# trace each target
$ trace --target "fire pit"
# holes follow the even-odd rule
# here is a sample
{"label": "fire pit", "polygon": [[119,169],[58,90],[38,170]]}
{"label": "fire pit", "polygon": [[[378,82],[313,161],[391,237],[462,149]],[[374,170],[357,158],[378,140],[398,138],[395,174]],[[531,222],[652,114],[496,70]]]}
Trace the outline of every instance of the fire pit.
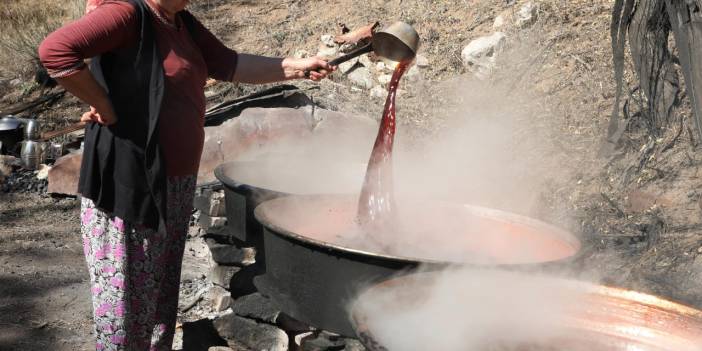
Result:
{"label": "fire pit", "polygon": [[[528,276],[522,274],[494,271],[472,274],[436,272],[413,274],[385,281],[364,291],[352,305],[351,316],[358,335],[366,347],[371,351],[446,349],[457,342],[469,350],[510,351],[554,351],[558,350],[581,351],[699,351],[702,346],[702,311],[649,295],[626,290],[564,279]],[[461,289],[465,284],[461,278],[481,276],[485,289]],[[506,291],[515,290],[514,300],[505,300]],[[448,324],[456,316],[462,316],[458,326]],[[496,282],[503,288],[498,291],[490,286]],[[415,323],[418,319],[424,322],[422,330]],[[444,319],[436,324],[437,316]]]}
{"label": "fire pit", "polygon": [[[357,196],[341,195],[286,196],[265,202],[255,209],[256,218],[265,227],[263,233],[266,272],[255,280],[258,289],[275,300],[282,310],[295,318],[320,328],[345,335],[353,335],[353,330],[346,316],[346,305],[364,286],[420,265],[437,268],[451,264],[468,265],[491,265],[515,267],[530,267],[561,263],[574,256],[580,248],[578,240],[571,234],[542,222],[516,215],[481,207],[444,203],[418,203],[414,206],[405,206],[399,215],[408,228],[400,237],[388,239],[400,244],[396,251],[370,245],[364,240],[359,241],[355,225]],[[371,233],[380,236],[388,233]]]}

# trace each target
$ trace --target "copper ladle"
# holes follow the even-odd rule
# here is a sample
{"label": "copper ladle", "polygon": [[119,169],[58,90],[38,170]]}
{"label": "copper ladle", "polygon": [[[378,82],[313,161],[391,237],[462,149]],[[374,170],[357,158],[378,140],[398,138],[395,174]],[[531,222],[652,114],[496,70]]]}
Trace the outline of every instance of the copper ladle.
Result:
{"label": "copper ladle", "polygon": [[[369,52],[374,51],[377,55],[393,61],[403,61],[410,60],[414,58],[419,47],[419,36],[415,29],[410,25],[404,22],[396,22],[373,34],[371,38],[371,42],[346,54],[328,62],[329,65],[335,66],[361,55]],[[310,72],[306,72],[307,77]]]}

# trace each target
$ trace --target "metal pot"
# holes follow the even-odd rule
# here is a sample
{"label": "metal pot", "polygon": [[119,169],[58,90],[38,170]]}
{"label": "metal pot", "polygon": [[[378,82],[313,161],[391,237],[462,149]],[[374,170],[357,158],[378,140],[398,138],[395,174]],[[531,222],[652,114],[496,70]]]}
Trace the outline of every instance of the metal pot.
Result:
{"label": "metal pot", "polygon": [[0,119],[0,154],[6,154],[14,151],[16,146],[23,138],[23,125],[21,120],[11,116],[6,116]]}
{"label": "metal pot", "polygon": [[[441,223],[432,224],[417,218],[418,222],[424,222],[430,236],[423,243],[430,251],[426,254],[390,254],[371,251],[340,240],[337,234],[349,231],[355,220],[357,196],[339,195],[311,196],[289,196],[267,201],[258,206],[255,211],[256,219],[264,226],[263,245],[266,259],[265,274],[255,277],[255,283],[259,290],[273,299],[283,312],[310,325],[347,336],[355,335],[347,316],[346,306],[364,287],[421,265],[426,269],[438,269],[452,264],[467,265],[495,265],[513,268],[542,268],[549,265],[558,266],[572,259],[581,247],[579,241],[571,234],[539,221],[491,209],[454,204],[427,204],[422,211],[447,211],[447,217],[464,216],[492,222],[497,226],[522,229],[513,235],[507,232],[490,233],[493,242],[485,243],[468,234],[455,233],[451,241],[441,240]],[[512,251],[495,254],[496,259],[488,261],[478,256],[500,250],[506,246]],[[534,252],[532,256],[517,255]],[[449,258],[447,252],[454,251]]]}
{"label": "metal pot", "polygon": [[[546,282],[550,291],[572,299],[559,313],[558,319],[559,333],[540,340],[524,340],[509,343],[504,340],[488,340],[485,350],[555,350],[588,351],[597,350],[620,351],[632,350],[653,351],[697,351],[702,343],[702,311],[653,296],[633,291],[558,278],[539,278]],[[385,318],[395,313],[400,313],[408,319],[419,317],[406,315],[412,311],[435,311],[428,299],[432,287],[441,274],[428,272],[412,274],[388,280],[364,290],[354,302],[350,310],[350,317],[359,338],[369,351],[398,351],[387,347],[379,337],[378,331],[370,327],[378,322],[371,322],[376,315]],[[451,295],[443,294],[442,298],[450,298],[457,315],[462,315],[466,318],[480,318],[471,315],[470,303],[476,304],[459,289],[451,289]],[[403,329],[405,343],[415,345],[419,349],[433,342],[413,333],[412,326]],[[379,311],[369,311],[362,307],[364,302],[377,301],[379,295],[383,301],[392,300]],[[432,334],[437,338],[460,338],[458,329],[449,331],[442,328],[442,333],[423,333],[422,335]],[[449,291],[451,283],[444,277],[442,281],[442,291]],[[508,337],[516,331],[505,328],[503,335]],[[470,325],[479,325],[480,319],[473,321]],[[526,276],[522,279],[533,279],[535,276]],[[402,325],[394,325],[402,330]],[[464,306],[461,301],[468,301]]]}

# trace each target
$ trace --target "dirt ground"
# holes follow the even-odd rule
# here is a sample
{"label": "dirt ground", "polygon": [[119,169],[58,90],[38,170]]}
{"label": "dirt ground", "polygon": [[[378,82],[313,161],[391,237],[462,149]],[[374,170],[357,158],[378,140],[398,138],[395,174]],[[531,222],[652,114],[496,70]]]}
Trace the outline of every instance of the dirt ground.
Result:
{"label": "dirt ground", "polygon": [[[646,133],[640,105],[642,99],[629,65],[625,74],[627,97],[631,107],[627,130],[615,153],[601,158],[598,153],[613,103],[614,90],[609,35],[609,19],[612,2],[608,0],[539,0],[538,20],[531,28],[511,31],[506,52],[519,54],[503,56],[498,63],[499,70],[488,84],[500,84],[523,92],[522,98],[540,109],[532,123],[544,127],[549,137],[541,140],[560,150],[552,156],[569,171],[549,180],[549,188],[541,196],[541,207],[533,216],[570,228],[584,241],[583,253],[571,268],[583,277],[651,293],[702,308],[702,193],[699,172],[702,158],[683,90],[673,122],[654,139]],[[498,14],[513,15],[525,1],[461,0],[429,1],[349,1],[303,1],[195,0],[192,9],[204,23],[230,46],[242,52],[270,55],[293,55],[301,50],[316,54],[321,33],[336,34],[338,22],[353,28],[377,20],[387,23],[400,19],[413,23],[423,40],[420,52],[430,63],[418,81],[405,85],[398,110],[399,128],[411,129],[417,138],[427,138],[444,127],[441,110],[459,94],[446,95],[446,88],[468,75],[460,60],[460,51],[473,38],[493,32],[492,23]],[[85,267],[80,246],[77,199],[56,199],[29,194],[0,194],[0,350],[86,350],[92,348],[90,306]],[[337,75],[320,84],[298,83],[317,103],[327,108],[378,116],[383,101],[370,99],[367,92],[353,89],[343,76]],[[50,129],[76,121],[81,106],[74,99],[66,98],[42,115]],[[0,109],[38,94],[38,90],[1,86]],[[220,83],[212,89],[211,102],[253,91],[255,87]]]}
{"label": "dirt ground", "polygon": [[79,203],[76,199],[58,199],[46,198],[33,194],[0,194],[0,202],[4,208],[0,212],[0,300],[0,350],[40,350],[45,349],[68,350],[86,350],[92,347],[89,337],[92,327],[92,312],[86,266],[83,259],[78,219]]}

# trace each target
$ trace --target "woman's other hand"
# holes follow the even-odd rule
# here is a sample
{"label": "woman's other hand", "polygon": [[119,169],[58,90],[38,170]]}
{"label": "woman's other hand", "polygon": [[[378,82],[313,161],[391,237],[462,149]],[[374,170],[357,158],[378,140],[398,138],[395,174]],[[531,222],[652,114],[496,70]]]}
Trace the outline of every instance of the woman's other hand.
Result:
{"label": "woman's other hand", "polygon": [[295,79],[308,78],[314,81],[319,81],[325,78],[329,74],[337,68],[329,65],[327,61],[318,57],[311,57],[309,58],[285,58],[282,63],[286,80],[287,79]]}
{"label": "woman's other hand", "polygon": [[91,106],[89,111],[84,113],[81,117],[80,121],[83,123],[93,122],[98,123],[104,125],[111,125],[117,122],[117,119],[115,114],[111,107],[104,109],[104,112],[99,112],[96,108]]}

